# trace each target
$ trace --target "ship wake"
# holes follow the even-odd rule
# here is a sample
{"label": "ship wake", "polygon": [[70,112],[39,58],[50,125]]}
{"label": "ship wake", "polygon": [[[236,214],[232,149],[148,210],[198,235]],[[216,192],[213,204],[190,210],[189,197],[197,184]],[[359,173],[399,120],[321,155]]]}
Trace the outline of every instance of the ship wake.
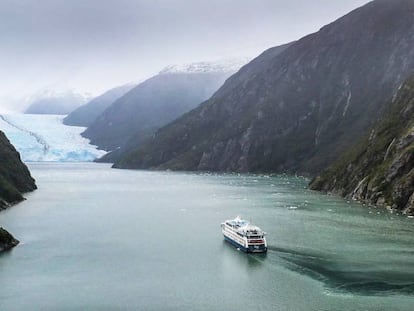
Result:
{"label": "ship wake", "polygon": [[345,258],[341,258],[333,254],[328,254],[305,250],[292,249],[269,246],[268,251],[274,253],[282,260],[282,264],[288,269],[317,280],[324,284],[328,292],[335,293],[350,293],[354,295],[368,295],[373,296],[396,295],[414,295],[414,271],[412,265],[407,271],[403,272],[392,269],[393,265],[380,265],[370,262],[356,262]]}

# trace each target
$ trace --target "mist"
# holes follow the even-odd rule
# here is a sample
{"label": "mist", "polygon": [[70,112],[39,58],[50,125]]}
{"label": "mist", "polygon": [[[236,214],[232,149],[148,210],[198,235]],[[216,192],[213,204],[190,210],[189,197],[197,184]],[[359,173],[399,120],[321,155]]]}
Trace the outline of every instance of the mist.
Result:
{"label": "mist", "polygon": [[198,1],[170,0],[147,1],[113,0],[100,1],[82,0],[65,1],[61,0],[23,1],[3,0],[0,4],[0,61],[1,75],[0,110],[21,110],[34,94],[48,90],[61,91],[68,90],[97,95],[112,87],[130,82],[139,82],[160,71],[164,67],[171,64],[239,57],[254,57],[267,48],[295,40],[317,29],[367,2],[363,0],[342,1],[322,0],[311,1],[297,0],[286,1],[278,0],[245,1],[225,0]]}

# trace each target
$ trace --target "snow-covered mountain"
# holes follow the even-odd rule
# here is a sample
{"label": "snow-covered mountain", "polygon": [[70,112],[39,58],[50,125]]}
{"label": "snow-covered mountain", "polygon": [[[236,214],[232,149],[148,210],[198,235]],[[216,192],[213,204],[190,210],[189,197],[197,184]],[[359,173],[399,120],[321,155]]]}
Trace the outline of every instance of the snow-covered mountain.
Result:
{"label": "snow-covered mountain", "polygon": [[223,59],[218,61],[210,62],[206,61],[184,64],[169,65],[162,70],[161,69],[160,74],[177,73],[214,73],[235,72],[239,70],[242,66],[248,63],[252,59],[245,57],[247,58],[241,58]]}
{"label": "snow-covered mountain", "polygon": [[0,128],[6,135],[11,142],[20,153],[22,160],[27,162],[38,161],[65,162],[85,162],[92,161],[97,158],[102,156],[106,153],[101,150],[97,150],[95,146],[89,144],[89,140],[82,137],[80,134],[86,128],[82,127],[65,126],[62,122],[64,116],[58,115],[41,115],[19,114],[11,115],[0,115]]}

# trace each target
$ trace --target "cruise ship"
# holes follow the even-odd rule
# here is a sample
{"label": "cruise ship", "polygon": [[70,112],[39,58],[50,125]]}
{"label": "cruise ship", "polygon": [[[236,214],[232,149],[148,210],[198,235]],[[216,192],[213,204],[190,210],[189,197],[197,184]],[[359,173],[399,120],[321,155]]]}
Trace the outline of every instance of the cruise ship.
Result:
{"label": "cruise ship", "polygon": [[248,221],[241,219],[239,216],[232,220],[228,220],[221,224],[222,232],[226,241],[230,243],[239,249],[245,252],[250,253],[260,253],[267,252],[267,244],[265,236],[265,232],[260,229],[259,227],[251,225]]}

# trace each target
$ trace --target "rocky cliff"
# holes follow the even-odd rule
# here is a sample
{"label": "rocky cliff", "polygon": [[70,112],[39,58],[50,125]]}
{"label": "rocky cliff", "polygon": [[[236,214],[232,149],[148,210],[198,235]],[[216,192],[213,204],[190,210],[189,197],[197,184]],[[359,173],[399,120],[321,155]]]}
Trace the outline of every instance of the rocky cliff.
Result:
{"label": "rocky cliff", "polygon": [[23,200],[22,193],[32,191],[36,189],[36,186],[34,180],[31,176],[27,167],[21,162],[19,154],[6,137],[3,132],[0,131],[0,206],[0,210],[5,208],[11,204],[17,203]]}
{"label": "rocky cliff", "polygon": [[227,81],[208,101],[171,124],[158,131],[151,140],[116,163],[117,168],[165,168],[185,170],[193,170],[303,172],[314,174],[325,168],[349,147],[360,134],[370,127],[383,108],[387,98],[391,98],[404,80],[410,75],[414,68],[414,0],[376,0],[352,12],[320,30],[295,42],[279,53],[266,52],[244,67]]}
{"label": "rocky cliff", "polygon": [[329,169],[313,180],[310,186],[313,190],[331,191],[350,198],[401,211],[407,214],[414,214],[414,76],[402,85],[398,93],[384,114],[375,125],[357,145],[350,146],[349,151]]}
{"label": "rocky cliff", "polygon": [[[29,171],[25,165],[20,160],[20,155],[10,143],[2,131],[0,131],[0,206],[0,210],[4,209],[23,200],[22,193],[34,190],[36,187],[34,180],[31,176]],[[13,238],[8,232],[1,228],[0,229],[0,251],[5,250],[17,245],[18,241]]]}

